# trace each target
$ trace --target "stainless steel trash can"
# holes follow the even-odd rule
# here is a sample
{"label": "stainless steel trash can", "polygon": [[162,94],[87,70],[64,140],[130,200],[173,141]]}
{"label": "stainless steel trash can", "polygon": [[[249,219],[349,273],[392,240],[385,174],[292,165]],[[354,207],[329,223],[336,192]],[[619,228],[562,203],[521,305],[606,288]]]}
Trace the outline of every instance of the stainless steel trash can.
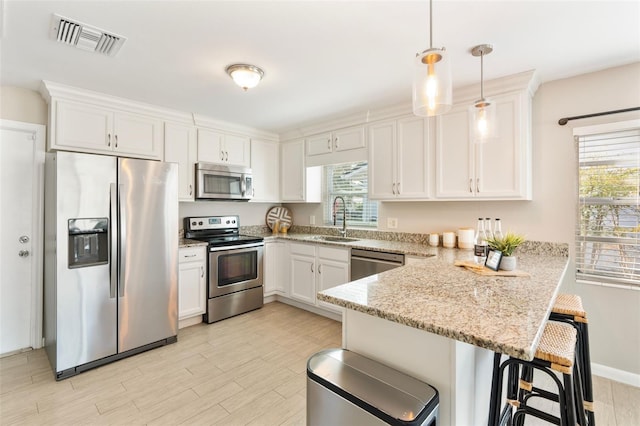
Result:
{"label": "stainless steel trash can", "polygon": [[316,426],[405,425],[415,425],[436,426],[438,417],[439,397],[437,390],[431,386],[385,365],[350,351],[341,349],[329,349],[315,354],[307,362],[307,426]]}

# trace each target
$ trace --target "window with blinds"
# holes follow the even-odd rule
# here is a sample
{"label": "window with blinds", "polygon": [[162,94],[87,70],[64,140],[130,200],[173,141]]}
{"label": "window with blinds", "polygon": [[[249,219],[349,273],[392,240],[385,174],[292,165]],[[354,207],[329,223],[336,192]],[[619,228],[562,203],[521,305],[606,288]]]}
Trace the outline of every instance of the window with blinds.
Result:
{"label": "window with blinds", "polygon": [[[368,200],[368,167],[367,162],[350,163],[327,165],[323,167],[323,195],[325,218],[325,224],[333,224],[333,204],[336,197],[340,196],[344,198],[346,206],[346,218],[348,226],[377,227],[378,211],[378,202]],[[339,200],[337,206],[336,225],[342,225],[342,204]]]}
{"label": "window with blinds", "polygon": [[[640,123],[636,123],[635,128],[576,136],[579,162],[579,212],[576,247],[577,279],[606,283],[640,286]],[[595,131],[599,126],[593,126],[589,131]]]}

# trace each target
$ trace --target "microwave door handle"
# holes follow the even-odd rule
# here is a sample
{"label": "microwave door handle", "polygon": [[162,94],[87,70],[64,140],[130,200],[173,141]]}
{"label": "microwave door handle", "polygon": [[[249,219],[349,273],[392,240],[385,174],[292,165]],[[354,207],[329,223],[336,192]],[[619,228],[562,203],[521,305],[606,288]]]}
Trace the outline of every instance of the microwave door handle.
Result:
{"label": "microwave door handle", "polygon": [[241,195],[244,197],[246,194],[247,187],[246,186],[246,175],[243,174],[241,177]]}

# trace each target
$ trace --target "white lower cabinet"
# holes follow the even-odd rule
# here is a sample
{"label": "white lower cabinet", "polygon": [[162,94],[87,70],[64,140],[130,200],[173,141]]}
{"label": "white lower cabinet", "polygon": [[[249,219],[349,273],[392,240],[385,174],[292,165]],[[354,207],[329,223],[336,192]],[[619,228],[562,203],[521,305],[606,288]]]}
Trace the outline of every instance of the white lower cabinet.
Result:
{"label": "white lower cabinet", "polygon": [[182,320],[204,314],[206,309],[206,246],[200,246],[196,247],[187,247],[179,249],[179,320]]}
{"label": "white lower cabinet", "polygon": [[345,283],[349,281],[349,266],[350,254],[349,249],[337,248],[311,244],[290,242],[289,247],[289,266],[291,291],[290,298],[313,305],[339,312],[341,308],[316,300],[316,293]]}
{"label": "white lower cabinet", "polygon": [[270,296],[275,294],[285,296],[289,296],[289,281],[288,268],[287,245],[285,241],[277,241],[265,241],[264,254],[264,296]]}

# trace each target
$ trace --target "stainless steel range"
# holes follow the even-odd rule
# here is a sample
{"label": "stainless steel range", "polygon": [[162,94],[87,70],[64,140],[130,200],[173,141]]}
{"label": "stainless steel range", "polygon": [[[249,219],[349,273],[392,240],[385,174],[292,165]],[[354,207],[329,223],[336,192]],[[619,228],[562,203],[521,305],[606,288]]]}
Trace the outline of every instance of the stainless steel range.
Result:
{"label": "stainless steel range", "polygon": [[239,234],[239,216],[209,216],[207,217],[190,217],[184,219],[185,238],[208,242],[208,272],[207,309],[204,319],[207,324],[263,307],[263,257],[264,241],[262,237],[245,236]]}

